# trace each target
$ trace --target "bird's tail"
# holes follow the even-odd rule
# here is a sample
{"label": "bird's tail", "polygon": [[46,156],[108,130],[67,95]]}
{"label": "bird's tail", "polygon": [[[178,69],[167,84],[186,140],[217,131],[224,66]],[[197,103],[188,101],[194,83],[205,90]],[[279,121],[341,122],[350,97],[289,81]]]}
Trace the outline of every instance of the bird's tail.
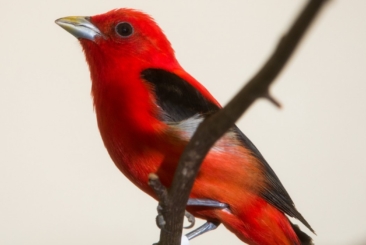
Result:
{"label": "bird's tail", "polygon": [[309,245],[313,244],[310,237],[300,230],[298,226],[292,224],[286,216],[286,215],[262,199],[258,197],[254,201],[239,210],[232,210],[232,213],[227,212],[223,213],[220,218],[225,227],[237,235],[243,242],[253,245]]}
{"label": "bird's tail", "polygon": [[295,225],[290,222],[293,229],[297,236],[299,240],[301,245],[314,245],[313,240],[312,242],[312,238],[302,231],[300,229],[298,225]]}

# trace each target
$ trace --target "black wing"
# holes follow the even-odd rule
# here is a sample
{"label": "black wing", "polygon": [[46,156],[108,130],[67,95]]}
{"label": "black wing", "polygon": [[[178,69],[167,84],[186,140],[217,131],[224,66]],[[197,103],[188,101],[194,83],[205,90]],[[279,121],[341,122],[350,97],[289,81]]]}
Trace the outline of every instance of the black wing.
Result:
{"label": "black wing", "polygon": [[[199,91],[186,81],[175,74],[161,69],[145,69],[140,76],[152,85],[156,96],[157,102],[164,112],[163,120],[170,122],[178,122],[189,118],[195,115],[200,114],[204,116],[220,110],[218,106],[205,98]],[[235,126],[233,129],[237,134],[238,138],[243,145],[252,152],[252,153],[262,164],[266,172],[270,186],[261,194],[264,199],[286,214],[299,220],[307,227],[314,232],[310,225],[296,209],[292,200],[289,195],[272,169],[258,150],[250,140]]]}
{"label": "black wing", "polygon": [[314,232],[310,225],[298,211],[297,211],[291,198],[276,175],[275,173],[255,146],[240,130],[240,129],[235,126],[235,130],[240,140],[246,148],[250,150],[255,157],[260,160],[266,171],[267,179],[270,183],[269,188],[264,191],[261,195],[264,199],[270,203],[283,212],[292,217],[294,217],[301,221],[308,229]]}
{"label": "black wing", "polygon": [[142,78],[152,85],[157,99],[157,103],[162,109],[164,111],[163,120],[167,122],[179,122],[198,114],[205,115],[219,110],[218,106],[204,98],[202,94],[190,84],[175,74],[161,69],[146,69],[141,74]]}

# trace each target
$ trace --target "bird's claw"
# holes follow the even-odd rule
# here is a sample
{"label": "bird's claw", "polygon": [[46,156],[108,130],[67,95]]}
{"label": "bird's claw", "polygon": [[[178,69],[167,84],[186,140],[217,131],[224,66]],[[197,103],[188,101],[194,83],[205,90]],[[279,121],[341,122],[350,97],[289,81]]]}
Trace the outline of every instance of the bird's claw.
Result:
{"label": "bird's claw", "polygon": [[166,222],[162,213],[163,208],[162,207],[160,204],[157,206],[157,210],[158,214],[156,218],[156,222],[157,226],[161,229],[164,228],[164,227],[166,223]]}
{"label": "bird's claw", "polygon": [[[166,224],[164,217],[162,213],[163,209],[161,205],[160,204],[157,206],[157,210],[158,214],[156,218],[156,222],[157,226],[161,229],[163,229]],[[185,218],[186,216],[190,224],[187,226],[183,228],[188,229],[189,229],[193,227],[195,224],[195,217],[190,213],[186,211],[185,212]]]}
{"label": "bird's claw", "polygon": [[184,229],[188,229],[192,228],[195,224],[195,217],[190,213],[186,211],[185,212],[185,217],[188,219],[189,223],[191,224],[185,227],[184,228]]}

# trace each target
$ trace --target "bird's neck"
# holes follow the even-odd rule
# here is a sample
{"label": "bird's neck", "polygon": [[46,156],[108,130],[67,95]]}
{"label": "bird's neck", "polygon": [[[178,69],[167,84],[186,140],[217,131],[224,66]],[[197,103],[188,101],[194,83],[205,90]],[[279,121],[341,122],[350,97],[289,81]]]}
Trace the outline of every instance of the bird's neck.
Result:
{"label": "bird's neck", "polygon": [[157,118],[158,108],[154,102],[148,87],[140,78],[140,72],[131,64],[124,67],[119,67],[117,70],[109,69],[102,74],[92,74],[92,92],[96,114],[100,131],[105,142],[111,138],[116,138],[134,148],[138,149],[140,145],[143,140],[146,144],[154,140],[153,135],[160,130],[163,125]]}
{"label": "bird's neck", "polygon": [[[92,92],[98,125],[104,144],[107,149],[109,154],[116,165],[126,176],[144,191],[148,191],[147,180],[148,173],[157,172],[158,164],[161,160],[162,156],[156,147],[159,143],[159,136],[164,130],[164,124],[158,120],[156,116],[158,108],[154,103],[148,89],[139,76],[139,72],[126,71],[126,68],[122,68],[117,71],[111,69],[105,74],[92,74]],[[135,69],[131,66],[130,69]]]}

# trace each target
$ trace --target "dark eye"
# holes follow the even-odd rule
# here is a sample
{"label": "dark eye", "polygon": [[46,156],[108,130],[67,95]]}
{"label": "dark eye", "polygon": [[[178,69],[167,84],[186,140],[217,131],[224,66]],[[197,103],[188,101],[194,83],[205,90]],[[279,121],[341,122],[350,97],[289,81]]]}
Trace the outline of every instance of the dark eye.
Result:
{"label": "dark eye", "polygon": [[133,29],[132,25],[130,23],[126,22],[120,22],[122,23],[118,23],[115,28],[116,32],[122,37],[128,37],[132,35],[134,30]]}

